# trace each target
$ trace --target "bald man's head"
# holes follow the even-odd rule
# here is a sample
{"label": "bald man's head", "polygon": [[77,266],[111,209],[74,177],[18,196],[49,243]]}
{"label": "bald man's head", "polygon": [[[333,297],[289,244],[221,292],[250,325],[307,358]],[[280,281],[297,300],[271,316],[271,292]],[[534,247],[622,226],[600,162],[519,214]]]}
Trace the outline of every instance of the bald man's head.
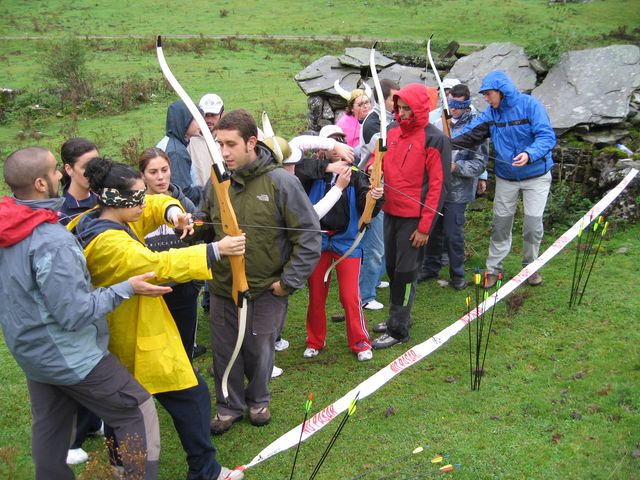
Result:
{"label": "bald man's head", "polygon": [[28,147],[13,152],[5,161],[3,170],[5,181],[16,197],[25,199],[38,198],[49,198],[57,195],[59,175],[56,169],[56,159],[50,151],[41,147]]}

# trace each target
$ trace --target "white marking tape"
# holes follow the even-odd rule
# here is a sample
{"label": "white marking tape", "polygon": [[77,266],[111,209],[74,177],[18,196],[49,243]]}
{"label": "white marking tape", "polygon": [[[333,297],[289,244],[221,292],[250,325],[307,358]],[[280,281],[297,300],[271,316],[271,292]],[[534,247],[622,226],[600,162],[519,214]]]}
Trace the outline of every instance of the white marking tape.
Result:
{"label": "white marking tape", "polygon": [[[310,418],[305,425],[302,442],[325,426],[342,412],[348,409],[351,402],[358,393],[360,401],[373,393],[402,371],[421,360],[440,347],[458,333],[478,316],[489,310],[496,304],[507,296],[550,260],[575,238],[581,229],[585,228],[603,212],[628,185],[639,172],[635,169],[631,169],[624,179],[610,191],[576,223],[553,243],[538,259],[523,269],[480,305],[448,327],[424,342],[413,347],[382,369],[351,390],[345,395]],[[299,441],[302,425],[298,425],[280,437],[265,448],[248,464],[237,468],[244,470],[252,467],[271,457],[296,445]]]}

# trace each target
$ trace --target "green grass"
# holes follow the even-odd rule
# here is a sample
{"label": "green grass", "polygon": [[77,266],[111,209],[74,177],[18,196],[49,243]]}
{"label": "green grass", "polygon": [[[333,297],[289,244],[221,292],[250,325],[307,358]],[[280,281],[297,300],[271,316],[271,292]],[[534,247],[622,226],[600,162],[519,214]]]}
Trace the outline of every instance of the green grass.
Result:
{"label": "green grass", "polygon": [[[362,401],[326,462],[318,479],[352,478],[364,470],[409,454],[418,444],[430,445],[424,453],[364,478],[378,478],[426,459],[402,478],[441,478],[429,459],[444,451],[463,467],[449,475],[464,479],[491,478],[601,478],[624,479],[639,477],[640,337],[634,323],[640,310],[637,263],[640,246],[640,226],[611,229],[582,306],[570,311],[567,307],[573,263],[571,246],[543,269],[544,285],[536,290],[524,287],[512,295],[523,302],[518,312],[499,304],[481,392],[469,390],[467,338],[464,331],[428,358],[402,373],[379,391]],[[16,1],[0,3],[0,36],[53,36],[55,40],[1,40],[0,45],[0,84],[36,96],[52,83],[41,71],[42,58],[67,35],[139,36],[145,38],[89,39],[90,66],[99,84],[132,76],[161,79],[153,47],[155,33],[166,34],[165,55],[175,75],[194,99],[211,90],[223,96],[227,110],[242,107],[257,115],[267,109],[277,132],[289,137],[306,128],[306,99],[292,78],[304,66],[324,54],[338,54],[358,35],[399,40],[387,47],[421,51],[427,35],[434,31],[438,47],[451,40],[482,44],[509,40],[545,53],[620,42],[600,36],[625,25],[629,31],[640,23],[640,14],[635,1],[612,0],[552,6],[545,0],[467,0],[328,2],[220,2],[194,1],[177,6],[175,2],[50,2]],[[464,314],[464,294],[430,283],[419,285],[411,345],[374,353],[374,361],[360,365],[346,347],[344,324],[330,323],[326,350],[313,360],[303,360],[306,291],[293,295],[284,334],[292,348],[276,355],[277,365],[286,369],[283,377],[272,381],[272,424],[260,429],[241,421],[226,435],[214,438],[223,465],[247,464],[262,448],[301,422],[308,391],[314,391],[314,413],[337,399],[415,344],[440,331]],[[152,146],[163,136],[166,108],[176,97],[170,92],[161,92],[153,102],[122,114],[74,116],[50,104],[46,112],[12,117],[0,124],[0,159],[18,147],[39,143],[57,153],[65,138],[78,134],[97,141],[103,153],[121,159],[124,143],[137,138],[142,146]],[[33,479],[30,451],[30,411],[24,376],[0,341],[0,366],[3,382],[0,403],[0,478]],[[162,438],[161,479],[184,478],[186,467],[183,453],[169,417],[160,409]],[[491,212],[487,210],[470,213],[467,247],[472,254],[467,267],[483,266],[487,248]],[[308,478],[337,425],[337,420],[309,439],[301,448],[297,478]],[[176,34],[205,34],[334,35],[338,41],[314,41],[175,39]],[[268,480],[288,477],[294,450],[273,457],[247,473],[247,478]],[[517,235],[507,267],[512,274],[518,272],[520,240]],[[385,319],[384,312],[366,312],[369,326]],[[208,345],[208,324],[202,317],[199,342]],[[328,313],[340,311],[333,286]],[[89,440],[87,450],[102,452],[100,440]],[[195,363],[205,373],[211,354]],[[0,193],[8,192],[0,179]],[[629,253],[615,253],[623,245]],[[385,291],[379,299],[388,304]]]}
{"label": "green grass", "polygon": [[98,7],[94,1],[53,0],[45,4],[31,1],[15,1],[1,9],[0,27],[5,35],[33,36],[69,33],[76,35],[154,35],[160,33],[167,35],[193,34],[216,35],[249,34],[282,35],[326,35],[423,40],[432,32],[451,40],[488,43],[507,40],[522,44],[545,40],[549,34],[563,34],[577,37],[592,36],[608,32],[620,25],[637,26],[640,15],[633,0],[596,0],[582,4],[554,5],[545,0],[375,0],[346,2],[302,0],[294,3],[284,0],[259,1],[251,0],[242,2],[193,0],[188,2],[115,1]]}
{"label": "green grass", "polygon": [[[428,444],[429,448],[422,454],[364,478],[377,478],[426,459],[404,478],[438,478],[436,467],[427,461],[438,453],[449,453],[451,462],[463,465],[451,475],[463,479],[490,478],[633,478],[638,470],[640,387],[640,335],[634,325],[640,305],[636,260],[640,250],[640,227],[636,225],[621,229],[613,228],[597,261],[583,305],[571,310],[567,307],[574,257],[573,243],[543,269],[544,285],[538,288],[522,287],[511,296],[522,303],[517,311],[507,309],[508,299],[497,306],[485,377],[480,392],[469,391],[467,332],[463,331],[442,348],[406,371],[360,403],[318,476],[323,479],[351,478],[367,469],[410,453],[417,445]],[[329,322],[327,348],[311,361],[303,359],[306,291],[293,295],[284,335],[291,343],[290,349],[276,354],[277,365],[285,369],[285,375],[271,382],[273,423],[260,429],[245,422],[237,423],[229,433],[214,439],[223,465],[246,464],[263,448],[303,420],[305,398],[311,390],[314,395],[314,413],[346,394],[350,389],[393,360],[413,344],[419,343],[452,323],[464,313],[464,293],[430,283],[419,284],[410,345],[375,353],[373,361],[360,365],[346,347],[344,324]],[[29,455],[29,405],[22,375],[2,344],[0,348],[0,364],[6,376],[0,402],[11,407],[0,410],[0,447],[17,447],[15,478],[30,478],[33,472]],[[161,480],[184,476],[184,456],[167,415],[160,409],[162,424]],[[302,445],[296,478],[307,478],[338,424],[337,419]],[[287,477],[295,451],[289,450],[268,460],[248,472],[247,478],[268,480]],[[476,240],[480,255],[467,261],[467,268],[481,267],[487,241]],[[508,259],[507,268],[512,275],[518,271],[519,240],[517,236],[513,254]],[[481,232],[484,212],[472,213],[469,227]],[[383,320],[385,312],[366,312],[369,326]],[[202,317],[199,342],[208,345],[207,321]],[[340,311],[333,286],[328,313]],[[195,362],[203,373],[211,361],[209,353]],[[101,451],[100,442],[92,439],[86,448]],[[379,298],[386,304],[386,292],[381,291]],[[617,253],[622,246],[628,249],[626,253]]]}

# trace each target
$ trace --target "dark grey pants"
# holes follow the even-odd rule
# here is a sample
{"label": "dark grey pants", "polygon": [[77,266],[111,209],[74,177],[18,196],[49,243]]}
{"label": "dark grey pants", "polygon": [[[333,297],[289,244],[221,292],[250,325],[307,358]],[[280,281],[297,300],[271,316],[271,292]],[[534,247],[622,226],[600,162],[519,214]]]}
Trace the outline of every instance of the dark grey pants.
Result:
{"label": "dark grey pants", "polygon": [[387,333],[393,337],[401,340],[409,337],[409,330],[412,324],[411,312],[415,297],[418,272],[422,264],[424,255],[424,248],[414,248],[411,243],[410,236],[417,229],[420,218],[410,218],[398,217],[385,213],[384,220],[385,262],[390,282],[390,303],[389,316],[387,322]]}
{"label": "dark grey pants", "polygon": [[[238,332],[238,321],[237,308],[231,299],[211,294],[210,301],[210,328],[214,365],[217,414],[223,415],[242,416],[246,407],[268,407],[270,400],[269,383],[274,363],[275,341],[284,323],[288,305],[288,297],[280,297],[273,295],[270,291],[266,291],[251,300],[248,305],[246,332],[240,353],[232,368],[228,380],[229,399],[227,403],[223,397],[221,386],[222,377],[233,352]],[[247,378],[246,387],[243,381]]]}
{"label": "dark grey pants", "polygon": [[[53,385],[27,380],[31,401],[32,423],[32,453],[37,480],[71,480],[76,477],[66,463],[67,452],[71,442],[75,415],[78,405],[82,405],[97,415],[114,428],[119,443],[128,447],[127,452],[122,451],[126,478],[143,478],[148,480],[157,478],[160,444],[158,420],[154,402],[149,394],[114,356],[109,354],[101,360],[83,381],[74,385]],[[145,454],[141,459],[140,452]]]}

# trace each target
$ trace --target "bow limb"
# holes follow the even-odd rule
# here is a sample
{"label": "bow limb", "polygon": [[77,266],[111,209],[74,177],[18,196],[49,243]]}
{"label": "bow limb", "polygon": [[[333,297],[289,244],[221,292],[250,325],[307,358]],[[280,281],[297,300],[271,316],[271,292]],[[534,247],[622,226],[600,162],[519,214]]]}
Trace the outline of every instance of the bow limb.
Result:
{"label": "bow limb", "polygon": [[428,38],[427,51],[428,60],[438,84],[443,106],[442,118],[443,126],[443,131],[447,137],[451,138],[451,118],[452,118],[448,104],[447,98],[442,81],[434,62],[431,51],[431,41],[433,34]]}
{"label": "bow limb", "polygon": [[[200,111],[174,76],[165,60],[162,48],[161,36],[158,34],[156,53],[163,73],[168,82],[189,110],[199,127],[213,161],[211,173],[211,182],[218,204],[223,233],[233,236],[239,236],[243,233],[238,224],[229,196],[230,175],[227,169],[218,145],[213,138]],[[249,292],[249,288],[245,270],[245,260],[243,255],[227,257],[230,263],[232,275],[232,297],[238,308],[238,335],[234,351],[225,370],[222,381],[222,390],[226,401],[228,397],[228,376],[241,348],[245,334]]]}
{"label": "bow limb", "polygon": [[[374,153],[374,159],[369,177],[372,188],[379,188],[382,183],[381,179],[382,175],[382,163],[384,155],[386,151],[386,129],[387,129],[385,104],[381,86],[377,73],[375,61],[375,43],[370,52],[370,66],[380,109],[380,135]],[[345,253],[328,268],[323,277],[325,283],[327,283],[330,273],[341,261],[349,256],[355,249],[362,239],[372,219],[372,215],[377,202],[368,192],[366,199],[364,208],[358,222],[358,234],[353,243]]]}

